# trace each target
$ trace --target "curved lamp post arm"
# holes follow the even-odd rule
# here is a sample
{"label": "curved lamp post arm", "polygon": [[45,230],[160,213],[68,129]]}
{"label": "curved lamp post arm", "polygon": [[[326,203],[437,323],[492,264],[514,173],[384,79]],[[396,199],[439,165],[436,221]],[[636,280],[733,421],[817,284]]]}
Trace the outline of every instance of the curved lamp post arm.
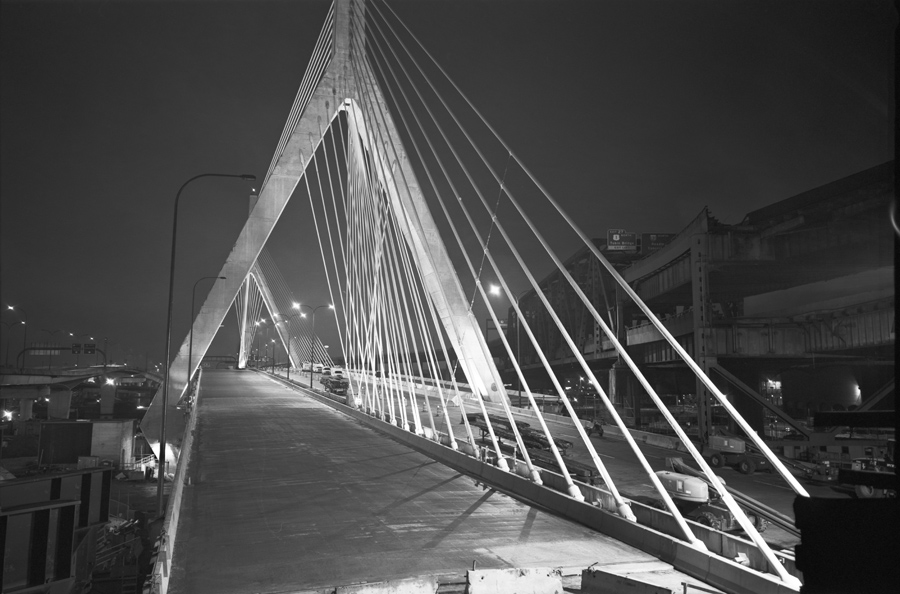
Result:
{"label": "curved lamp post arm", "polygon": [[202,177],[217,177],[238,178],[248,181],[254,181],[256,176],[248,174],[202,173],[191,178],[184,182],[177,192],[174,205],[172,238],[169,281],[167,322],[164,365],[165,369],[165,375],[163,379],[163,398],[160,418],[158,487],[157,500],[157,511],[159,516],[163,516],[165,512],[163,501],[163,491],[166,453],[166,437],[165,433],[168,402],[169,372],[171,364],[171,352],[170,348],[172,319],[176,249],[178,208],[182,191],[192,182]]}

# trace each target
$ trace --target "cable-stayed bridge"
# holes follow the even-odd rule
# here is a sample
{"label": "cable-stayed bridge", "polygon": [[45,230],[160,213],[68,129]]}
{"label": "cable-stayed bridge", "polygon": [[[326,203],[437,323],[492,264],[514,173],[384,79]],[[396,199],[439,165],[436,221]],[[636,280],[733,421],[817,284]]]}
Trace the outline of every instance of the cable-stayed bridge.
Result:
{"label": "cable-stayed bridge", "polygon": [[[799,591],[800,580],[759,534],[758,526],[728,491],[621,344],[609,304],[594,302],[567,270],[542,230],[550,216],[564,222],[570,235],[578,238],[690,368],[704,397],[724,409],[799,497],[808,493],[708,377],[701,344],[694,359],[641,300],[579,226],[432,59],[424,45],[383,1],[336,0],[329,12],[269,168],[234,247],[168,371],[168,381],[155,398],[142,423],[142,431],[158,454],[163,434],[167,459],[184,458],[185,415],[169,414],[189,394],[189,382],[230,310],[236,313],[241,335],[238,367],[247,367],[264,319],[294,367],[333,362],[315,332],[316,309],[291,293],[267,245],[290,199],[308,202],[331,299],[327,312],[336,319],[350,387],[345,412],[459,468],[477,460],[481,478],[532,501],[552,500],[551,509],[573,518],[605,513],[609,531],[644,549],[685,572],[727,591]],[[742,564],[713,532],[686,519],[632,435],[607,392],[583,356],[555,305],[539,286],[534,270],[558,269],[682,443],[684,450],[734,517],[753,551]],[[633,453],[664,509],[643,512],[624,496],[580,420],[535,331],[532,319],[521,310],[509,279],[525,278],[574,359]],[[511,307],[509,319],[545,369],[581,449],[585,450],[603,486],[593,490],[576,480],[517,358],[518,346],[501,333],[499,339],[512,364],[539,437],[545,440],[558,480],[535,463],[475,312],[485,311],[497,329],[506,321],[488,293],[495,282]],[[487,447],[477,440],[470,422],[483,423]],[[428,378],[433,391],[428,396],[412,378]],[[447,428],[461,421],[465,430],[460,438]],[[517,455],[510,456],[503,440],[515,445]],[[178,541],[173,539],[174,561],[178,565]],[[202,405],[194,413],[204,427]],[[450,417],[455,406],[467,414]]]}

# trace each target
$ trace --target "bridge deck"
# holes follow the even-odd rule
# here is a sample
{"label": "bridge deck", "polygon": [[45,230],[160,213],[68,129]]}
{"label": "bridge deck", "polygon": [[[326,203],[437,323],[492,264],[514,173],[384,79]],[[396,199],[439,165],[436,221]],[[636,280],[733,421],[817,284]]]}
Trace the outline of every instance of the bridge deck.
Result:
{"label": "bridge deck", "polygon": [[524,567],[587,567],[592,564],[660,565],[657,559],[611,538],[512,499],[418,453],[310,398],[251,371],[207,371],[203,378],[197,430],[176,545],[170,593],[280,592],[423,575],[461,575],[476,562],[479,568]]}

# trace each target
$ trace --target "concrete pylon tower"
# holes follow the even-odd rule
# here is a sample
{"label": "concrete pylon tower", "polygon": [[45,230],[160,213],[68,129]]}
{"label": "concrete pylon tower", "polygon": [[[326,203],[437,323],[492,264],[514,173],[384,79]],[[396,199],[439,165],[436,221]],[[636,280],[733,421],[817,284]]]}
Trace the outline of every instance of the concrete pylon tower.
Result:
{"label": "concrete pylon tower", "polygon": [[[358,140],[381,166],[373,168],[372,174],[383,189],[421,270],[426,288],[454,350],[473,390],[486,400],[496,401],[507,396],[477,321],[469,310],[468,303],[454,268],[415,177],[380,88],[365,59],[356,55],[361,49],[366,13],[365,0],[336,0],[329,10],[324,28],[302,82],[298,97],[302,102],[296,124],[282,138],[273,164],[260,189],[259,197],[219,275],[226,279],[217,279],[193,324],[195,363],[202,359],[232,304],[251,272],[261,251],[331,123],[341,110],[346,110]],[[187,339],[169,367],[169,403],[162,403],[161,387],[140,425],[154,452],[158,453],[159,418],[162,406],[174,407],[184,392],[188,375]],[[180,414],[167,414],[167,441],[172,455],[178,456],[185,418]],[[357,36],[351,48],[351,31]]]}

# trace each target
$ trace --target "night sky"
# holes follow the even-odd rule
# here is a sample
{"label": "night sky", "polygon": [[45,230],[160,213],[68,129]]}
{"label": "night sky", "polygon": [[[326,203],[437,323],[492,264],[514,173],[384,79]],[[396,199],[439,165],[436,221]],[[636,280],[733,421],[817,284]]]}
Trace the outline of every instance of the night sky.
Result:
{"label": "night sky", "polygon": [[[724,223],[737,224],[748,212],[894,158],[894,35],[898,19],[891,2],[854,0],[746,2],[641,0],[586,2],[541,0],[517,2],[427,1],[390,3],[517,154],[592,237],[605,237],[608,227],[643,232],[678,232],[706,206]],[[2,0],[0,215],[2,219],[0,297],[3,307],[3,358],[10,339],[12,363],[23,337],[7,304],[25,308],[29,322],[28,339],[70,342],[69,331],[108,340],[111,359],[141,363],[163,359],[173,205],[177,189],[190,177],[205,172],[265,174],[328,7],[320,1],[51,2]],[[197,181],[183,195],[179,223],[173,350],[178,348],[189,327],[192,285],[200,277],[217,275],[245,220],[251,184],[236,180]],[[285,261],[282,271],[300,301],[313,304],[329,302],[318,250],[307,228],[297,228],[296,257]],[[226,327],[211,353],[232,354],[237,332]],[[552,228],[564,258],[578,247],[563,231]],[[338,343],[333,325],[316,322],[325,342]],[[305,195],[290,205],[301,221]],[[198,308],[206,294],[208,282],[197,291]]]}

